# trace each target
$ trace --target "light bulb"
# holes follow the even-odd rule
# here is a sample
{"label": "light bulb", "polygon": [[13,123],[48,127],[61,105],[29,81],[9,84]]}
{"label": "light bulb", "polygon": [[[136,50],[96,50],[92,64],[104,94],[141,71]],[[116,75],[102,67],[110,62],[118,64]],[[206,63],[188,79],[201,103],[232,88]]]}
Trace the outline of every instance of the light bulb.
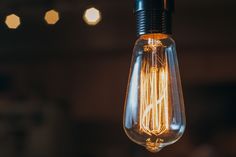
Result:
{"label": "light bulb", "polygon": [[175,44],[172,38],[164,34],[149,34],[147,35],[142,35],[137,41],[135,45],[132,60],[129,80],[125,105],[124,118],[124,129],[129,138],[135,142],[146,147],[149,151],[156,152],[162,148],[173,143],[179,139],[184,132],[185,124],[184,104],[183,100],[181,84],[177,59],[176,57]]}
{"label": "light bulb", "polygon": [[[185,117],[184,104],[180,77],[175,44],[174,40],[168,34],[171,32],[169,20],[164,7],[162,11],[160,6],[156,7],[161,10],[152,9],[155,11],[151,12],[149,7],[153,7],[150,2],[150,6],[144,5],[141,4],[148,1],[136,0],[136,2],[140,2],[137,11],[138,32],[139,38],[135,44],[133,52],[131,64],[124,111],[123,124],[124,129],[127,135],[132,141],[145,147],[152,152],[159,152],[162,148],[175,142],[183,135],[185,128]],[[161,21],[157,22],[159,18]],[[151,33],[156,31],[158,33]]]}

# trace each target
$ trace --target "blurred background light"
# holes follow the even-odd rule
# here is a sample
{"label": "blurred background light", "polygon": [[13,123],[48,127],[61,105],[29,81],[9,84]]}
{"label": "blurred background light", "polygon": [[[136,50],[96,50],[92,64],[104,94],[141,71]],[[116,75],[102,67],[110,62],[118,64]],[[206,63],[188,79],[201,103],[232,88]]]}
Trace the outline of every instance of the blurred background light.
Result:
{"label": "blurred background light", "polygon": [[59,20],[60,18],[59,13],[55,10],[50,10],[46,12],[44,18],[47,24],[52,25],[56,24]]}
{"label": "blurred background light", "polygon": [[18,17],[18,16],[14,14],[9,14],[11,15],[6,16],[5,23],[9,29],[17,29],[20,25],[21,24],[20,17]]}
{"label": "blurred background light", "polygon": [[89,25],[94,25],[98,24],[101,20],[101,14],[99,10],[93,7],[92,8],[86,9],[83,16],[84,21]]}

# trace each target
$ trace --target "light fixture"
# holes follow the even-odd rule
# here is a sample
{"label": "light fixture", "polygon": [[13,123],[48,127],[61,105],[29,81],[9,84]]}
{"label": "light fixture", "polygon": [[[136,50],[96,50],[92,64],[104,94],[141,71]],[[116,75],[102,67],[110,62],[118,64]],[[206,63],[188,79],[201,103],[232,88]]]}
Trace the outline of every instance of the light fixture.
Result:
{"label": "light fixture", "polygon": [[17,29],[20,25],[21,24],[20,17],[15,14],[11,14],[7,16],[6,15],[5,23],[9,29]]}
{"label": "light fixture", "polygon": [[59,13],[55,10],[50,10],[46,12],[44,18],[47,23],[47,24],[52,25],[56,24],[59,20],[60,18]]}
{"label": "light fixture", "polygon": [[99,10],[93,7],[92,8],[86,9],[83,16],[84,21],[89,25],[94,25],[98,24],[101,20],[101,14]]}
{"label": "light fixture", "polygon": [[123,124],[124,129],[127,135],[132,141],[145,147],[152,152],[157,152],[166,146],[174,143],[181,137],[185,129],[185,117],[184,104],[180,77],[175,44],[174,40],[170,37],[171,31],[171,15],[174,8],[174,0],[135,0],[136,4],[135,8],[135,12],[137,20],[137,34],[139,38],[136,42],[134,47],[130,71],[129,81],[128,85],[124,111]]}

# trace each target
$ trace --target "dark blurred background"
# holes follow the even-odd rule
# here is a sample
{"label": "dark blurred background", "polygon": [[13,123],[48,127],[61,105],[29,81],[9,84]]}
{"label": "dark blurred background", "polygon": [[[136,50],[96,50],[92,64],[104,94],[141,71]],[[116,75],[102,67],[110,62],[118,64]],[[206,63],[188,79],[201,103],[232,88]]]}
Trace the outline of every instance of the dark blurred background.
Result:
{"label": "dark blurred background", "polygon": [[[230,0],[219,1],[213,0],[188,0],[176,1],[176,9],[173,19],[173,37],[176,42],[185,100],[187,119],[187,126],[184,136],[176,143],[155,154],[151,154],[142,147],[131,142],[125,134],[122,128],[122,113],[131,56],[134,43],[136,39],[135,30],[135,18],[133,14],[133,0],[99,0],[93,1],[71,0],[18,0],[14,1],[2,0],[0,4],[0,157],[150,157],[154,156],[163,157],[236,157],[236,48],[236,30],[236,0]],[[84,22],[82,17],[85,10],[90,7],[95,7],[101,11],[102,19],[96,26],[89,26]],[[48,25],[44,20],[44,13],[50,9],[54,9],[59,12],[60,20],[54,25]],[[5,23],[6,16],[13,13],[20,17],[21,25],[16,29],[9,29]]]}

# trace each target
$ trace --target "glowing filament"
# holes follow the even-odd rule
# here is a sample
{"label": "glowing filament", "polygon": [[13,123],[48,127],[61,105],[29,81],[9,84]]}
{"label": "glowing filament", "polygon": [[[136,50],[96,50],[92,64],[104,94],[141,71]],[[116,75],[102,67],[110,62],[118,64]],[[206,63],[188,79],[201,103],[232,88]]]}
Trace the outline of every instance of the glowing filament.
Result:
{"label": "glowing filament", "polygon": [[140,96],[141,98],[140,103],[139,120],[140,124],[139,127],[140,131],[145,133],[149,135],[158,135],[168,130],[169,128],[168,99],[168,77],[167,66],[162,67],[158,68],[155,64],[150,66],[150,62],[148,60],[144,60],[141,73],[141,77]]}

